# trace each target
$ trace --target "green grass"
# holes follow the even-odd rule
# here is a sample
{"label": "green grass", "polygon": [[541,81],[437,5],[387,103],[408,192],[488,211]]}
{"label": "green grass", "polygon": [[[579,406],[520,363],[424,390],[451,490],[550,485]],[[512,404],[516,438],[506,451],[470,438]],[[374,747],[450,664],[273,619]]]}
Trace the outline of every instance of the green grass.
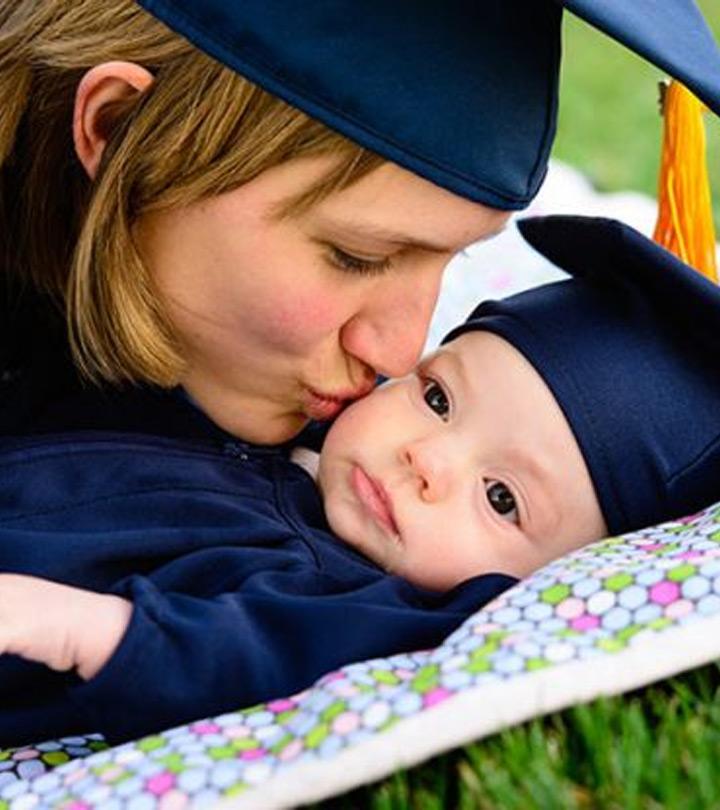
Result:
{"label": "green grass", "polygon": [[[657,84],[664,74],[610,39],[599,34],[581,21],[566,14],[564,53],[558,131],[553,156],[583,170],[599,190],[610,191],[633,189],[656,196],[662,124],[659,113]],[[716,213],[720,213],[720,120],[709,114],[705,116],[708,135],[708,159]],[[716,0],[699,0],[699,4],[720,40],[720,3]]]}
{"label": "green grass", "polygon": [[430,763],[316,806],[325,810],[454,810],[558,810],[586,810],[593,808],[628,810],[704,810],[720,807],[720,768],[717,764],[720,747],[720,667],[712,665],[619,698],[603,699],[537,720],[437,758]]}
{"label": "green grass", "polygon": [[[627,696],[599,701],[537,720],[437,758],[410,771],[319,805],[324,810],[453,810],[512,810],[605,808],[623,810],[707,810],[720,807],[720,669],[713,665]],[[554,155],[587,173],[598,190],[608,191],[632,189],[655,195],[661,132],[657,103],[657,82],[661,74],[619,46],[568,15],[558,136]],[[720,120],[707,116],[709,161],[716,216],[720,211]],[[720,39],[720,1],[699,0],[699,4]]]}

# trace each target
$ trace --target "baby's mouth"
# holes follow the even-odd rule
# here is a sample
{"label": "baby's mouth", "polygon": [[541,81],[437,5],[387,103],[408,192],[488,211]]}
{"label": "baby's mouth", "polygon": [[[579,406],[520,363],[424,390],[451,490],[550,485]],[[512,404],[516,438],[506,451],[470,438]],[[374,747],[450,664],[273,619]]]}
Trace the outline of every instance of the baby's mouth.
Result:
{"label": "baby's mouth", "polygon": [[378,524],[393,536],[395,540],[399,539],[400,533],[393,512],[392,503],[382,484],[369,476],[360,465],[354,464],[351,471],[350,478],[351,486],[357,498]]}

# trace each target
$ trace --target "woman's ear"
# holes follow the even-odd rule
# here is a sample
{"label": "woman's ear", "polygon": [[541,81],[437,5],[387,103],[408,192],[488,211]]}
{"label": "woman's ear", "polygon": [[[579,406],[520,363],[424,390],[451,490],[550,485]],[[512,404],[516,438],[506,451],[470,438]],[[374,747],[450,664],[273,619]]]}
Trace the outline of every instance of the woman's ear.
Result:
{"label": "woman's ear", "polygon": [[153,75],[141,66],[130,62],[115,61],[100,64],[88,70],[80,82],[76,94],[73,119],[73,136],[76,153],[90,179],[94,179],[106,145],[111,133],[109,125],[112,120],[107,114],[112,105],[130,98],[146,90],[153,82]]}

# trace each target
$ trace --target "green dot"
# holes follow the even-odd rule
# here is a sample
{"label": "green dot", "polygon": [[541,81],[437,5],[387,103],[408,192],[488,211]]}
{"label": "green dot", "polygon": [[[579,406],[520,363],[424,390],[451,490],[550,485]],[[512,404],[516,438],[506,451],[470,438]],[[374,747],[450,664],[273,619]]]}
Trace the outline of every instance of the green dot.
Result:
{"label": "green dot", "polygon": [[110,747],[108,743],[103,740],[93,740],[88,742],[88,748],[93,751],[96,752],[108,749]]}
{"label": "green dot", "polygon": [[597,647],[607,652],[618,652],[626,647],[626,643],[617,638],[606,638],[598,640]]}
{"label": "green dot", "polygon": [[258,740],[248,737],[243,738],[237,738],[231,741],[232,748],[236,751],[245,751],[257,749],[259,746]]}
{"label": "green dot", "polygon": [[70,761],[70,756],[64,751],[51,751],[43,754],[41,758],[47,765],[56,766],[64,763]]}
{"label": "green dot", "polygon": [[396,716],[392,716],[382,724],[378,729],[379,732],[386,731],[392,727],[398,722],[400,718]]}
{"label": "green dot", "polygon": [[219,746],[208,748],[208,754],[212,759],[217,760],[230,759],[236,757],[236,752],[231,745]]}
{"label": "green dot", "polygon": [[310,749],[317,748],[325,739],[328,735],[329,731],[329,725],[321,723],[310,731],[304,738],[306,747]]}
{"label": "green dot", "polygon": [[176,774],[182,772],[185,768],[183,757],[176,753],[172,753],[159,759],[160,763],[164,765],[167,770]]}
{"label": "green dot", "polygon": [[276,715],[275,720],[276,724],[281,725],[285,725],[297,715],[299,710],[297,709],[294,709],[283,712]]}
{"label": "green dot", "polygon": [[469,657],[472,660],[484,658],[498,650],[500,646],[500,643],[496,641],[489,641],[484,644],[474,649]]}
{"label": "green dot", "polygon": [[4,750],[0,750],[0,761],[3,761],[7,759],[11,756],[12,751],[10,750],[6,749]]}
{"label": "green dot", "polygon": [[669,570],[667,574],[668,579],[675,582],[680,582],[695,574],[697,570],[696,566],[689,564],[683,564]]}
{"label": "green dot", "polygon": [[617,638],[622,641],[626,642],[636,634],[642,630],[642,626],[638,625],[631,625],[625,628],[624,628],[617,633]]}
{"label": "green dot", "polygon": [[559,583],[542,591],[541,596],[542,601],[553,605],[557,605],[570,595],[570,588],[568,585]]}
{"label": "green dot", "polygon": [[617,592],[630,585],[633,583],[633,577],[626,573],[620,573],[609,577],[604,582],[604,587],[608,590]]}
{"label": "green dot", "polygon": [[541,658],[531,658],[526,661],[526,670],[531,671],[539,670],[550,666],[550,662],[545,659]]}
{"label": "green dot", "polygon": [[161,736],[157,735],[155,736],[149,736],[140,740],[136,743],[136,747],[143,752],[150,752],[166,746],[166,740]]}
{"label": "green dot", "polygon": [[271,747],[270,751],[275,755],[280,754],[285,747],[296,738],[291,734],[287,734]]}
{"label": "green dot", "polygon": [[467,672],[473,674],[477,674],[489,671],[491,668],[489,660],[486,657],[481,659],[473,660],[463,668]]}
{"label": "green dot", "polygon": [[235,796],[245,792],[248,788],[248,784],[243,782],[238,782],[228,787],[223,790],[223,796]]}
{"label": "green dot", "polygon": [[267,710],[266,704],[262,703],[247,708],[242,711],[242,715],[246,716],[258,713],[258,712],[262,712]]}
{"label": "green dot", "polygon": [[8,802],[4,800],[0,800],[0,810],[9,810],[10,806]]}
{"label": "green dot", "polygon": [[401,680],[392,672],[388,670],[380,670],[374,670],[371,674],[372,676],[377,682],[389,685],[397,685]]}
{"label": "green dot", "polygon": [[336,701],[326,708],[321,715],[321,719],[325,722],[332,722],[335,718],[346,710],[347,706],[346,701]]}
{"label": "green dot", "polygon": [[672,620],[668,618],[663,617],[654,620],[648,623],[648,627],[654,630],[661,630],[668,626],[672,624]]}

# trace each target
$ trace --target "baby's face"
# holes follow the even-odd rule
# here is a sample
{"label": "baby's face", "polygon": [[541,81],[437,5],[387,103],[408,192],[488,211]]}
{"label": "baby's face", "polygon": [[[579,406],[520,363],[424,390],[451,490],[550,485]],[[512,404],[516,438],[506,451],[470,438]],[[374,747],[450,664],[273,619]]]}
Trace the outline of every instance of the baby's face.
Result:
{"label": "baby's face", "polygon": [[428,589],[445,590],[478,573],[500,572],[523,577],[545,563],[607,533],[588,472],[575,439],[552,393],[530,363],[506,341],[485,331],[467,333],[423,360],[413,375],[387,383],[346,410],[329,431],[320,459],[319,480],[329,524],[338,536],[386,569]]}

